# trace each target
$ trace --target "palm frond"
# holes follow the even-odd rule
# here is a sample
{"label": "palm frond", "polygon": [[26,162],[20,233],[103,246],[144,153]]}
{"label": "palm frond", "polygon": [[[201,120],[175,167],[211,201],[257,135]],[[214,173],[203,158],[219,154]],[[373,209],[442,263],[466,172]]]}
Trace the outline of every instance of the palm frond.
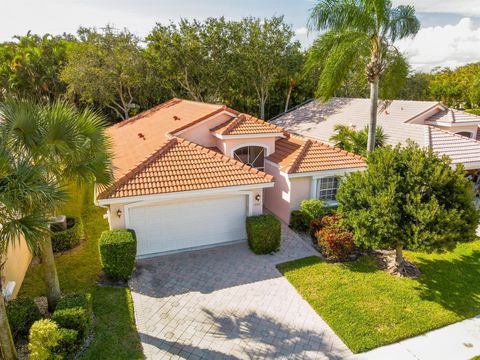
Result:
{"label": "palm frond", "polygon": [[339,32],[348,31],[356,31],[370,33],[374,27],[375,24],[373,20],[365,10],[364,1],[358,0],[322,0],[312,8],[308,23],[308,27],[312,30],[330,30]]}
{"label": "palm frond", "polygon": [[407,37],[411,37],[415,36],[418,32],[420,28],[420,22],[415,14],[415,8],[410,5],[401,5],[397,7],[392,9],[390,13],[390,19],[386,32],[385,36],[387,36],[392,43],[396,41]]}

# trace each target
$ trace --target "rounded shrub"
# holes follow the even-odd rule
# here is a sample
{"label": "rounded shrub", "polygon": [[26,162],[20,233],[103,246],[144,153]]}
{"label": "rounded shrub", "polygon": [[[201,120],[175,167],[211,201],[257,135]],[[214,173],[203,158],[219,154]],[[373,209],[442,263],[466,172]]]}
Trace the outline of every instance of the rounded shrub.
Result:
{"label": "rounded shrub", "polygon": [[59,301],[53,314],[51,319],[64,328],[75,330],[78,332],[78,341],[82,340],[89,332],[92,321],[92,298],[91,294],[76,293],[74,294],[64,295]]}
{"label": "rounded shrub", "polygon": [[67,216],[66,220],[67,222],[67,230],[61,230],[57,228],[51,227],[53,232],[51,236],[53,252],[65,251],[79,245],[81,240],[84,236],[83,223],[79,217],[71,216]]}
{"label": "rounded shrub", "polygon": [[318,225],[319,229],[316,234],[317,241],[322,250],[322,254],[326,257],[336,260],[346,260],[351,253],[354,247],[353,236],[352,232],[343,224],[341,217],[337,214],[323,216]]}
{"label": "rounded shrub", "polygon": [[35,322],[30,328],[28,349],[29,347],[29,358],[32,360],[64,359],[75,352],[78,347],[77,344],[77,331],[73,330],[60,328],[56,322],[48,319],[44,319]]}
{"label": "rounded shrub", "polygon": [[6,306],[7,315],[12,333],[15,340],[22,337],[27,337],[31,326],[37,320],[41,319],[41,315],[39,310],[37,306],[33,300],[29,298],[18,298],[8,302]]}
{"label": "rounded shrub", "polygon": [[101,264],[104,272],[111,278],[115,280],[128,280],[133,271],[136,254],[136,238],[133,230],[119,229],[104,231],[99,240],[99,248]]}
{"label": "rounded shrub", "polygon": [[303,200],[300,205],[300,211],[305,217],[307,225],[313,220],[319,218],[323,217],[327,212],[328,214],[329,209],[323,200],[313,199]]}
{"label": "rounded shrub", "polygon": [[258,216],[252,216],[247,218],[246,223],[248,242],[251,249],[255,254],[266,254],[280,250],[281,232],[281,224],[279,220],[272,215],[260,215]]}

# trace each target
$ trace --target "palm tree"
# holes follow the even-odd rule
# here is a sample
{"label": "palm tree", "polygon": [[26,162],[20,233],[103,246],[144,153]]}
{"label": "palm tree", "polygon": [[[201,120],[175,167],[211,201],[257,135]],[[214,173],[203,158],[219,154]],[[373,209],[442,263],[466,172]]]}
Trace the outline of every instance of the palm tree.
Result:
{"label": "palm tree", "polygon": [[[105,122],[103,117],[89,109],[79,111],[73,106],[61,101],[49,105],[41,106],[29,101],[9,99],[0,105],[0,138],[5,139],[5,144],[9,151],[17,156],[29,159],[30,166],[44,168],[48,178],[64,185],[72,181],[80,185],[96,183],[100,185],[108,185],[113,179],[110,147],[110,142],[104,133]],[[61,295],[58,277],[55,264],[50,236],[46,236],[39,244],[49,307],[52,311]],[[52,211],[43,215],[53,216]]]}
{"label": "palm tree", "polygon": [[[391,0],[321,0],[313,7],[309,21],[310,29],[325,31],[316,41],[310,53],[310,58],[307,63],[310,67],[317,66],[320,70],[317,95],[324,100],[331,98],[361,58],[365,66],[366,77],[370,86],[370,118],[367,149],[370,153],[375,147],[375,134],[379,93],[379,85],[382,74],[387,73],[394,77],[405,73],[406,61],[393,44],[398,40],[415,36],[421,26],[415,14],[414,6],[400,6],[393,8]],[[398,78],[390,81],[398,84]]]}
{"label": "palm tree", "polygon": [[[355,153],[363,156],[367,156],[368,131],[368,127],[358,131],[349,126],[337,124],[334,128],[335,134],[330,139],[334,144],[335,146],[347,151]],[[382,127],[376,127],[375,138],[375,148],[384,146],[388,137],[383,131]]]}
{"label": "palm tree", "polygon": [[[49,179],[45,168],[37,166],[32,168],[29,158],[18,154],[13,154],[4,146],[9,139],[0,136],[0,220],[0,257],[4,256],[10,246],[15,246],[23,236],[27,245],[32,252],[36,251],[45,238],[49,238],[49,218],[45,214],[55,210],[55,206],[65,200],[66,195],[61,186],[52,179]],[[18,359],[9,325],[4,299],[0,292],[0,347],[3,358],[9,360]]]}

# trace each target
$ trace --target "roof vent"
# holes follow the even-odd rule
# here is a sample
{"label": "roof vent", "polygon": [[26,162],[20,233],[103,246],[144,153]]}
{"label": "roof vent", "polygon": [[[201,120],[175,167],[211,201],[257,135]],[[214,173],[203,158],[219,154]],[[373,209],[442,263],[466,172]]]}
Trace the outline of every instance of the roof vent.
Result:
{"label": "roof vent", "polygon": [[142,133],[138,133],[138,137],[141,139],[146,140],[146,138],[144,134]]}
{"label": "roof vent", "polygon": [[174,115],[173,118],[175,120],[180,120],[180,118],[178,116]]}

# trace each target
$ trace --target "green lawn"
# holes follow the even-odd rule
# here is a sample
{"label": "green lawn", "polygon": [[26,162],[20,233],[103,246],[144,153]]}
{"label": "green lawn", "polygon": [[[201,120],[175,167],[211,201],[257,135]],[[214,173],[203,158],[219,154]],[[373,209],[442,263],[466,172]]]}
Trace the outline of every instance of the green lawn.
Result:
{"label": "green lawn", "polygon": [[[95,318],[95,339],[80,359],[143,359],[143,354],[134,322],[133,307],[129,288],[103,287],[96,285],[97,277],[101,270],[97,242],[102,231],[108,229],[108,222],[102,218],[106,210],[94,206],[92,192],[89,188],[87,191],[77,190],[71,191],[74,195],[68,205],[63,209],[63,213],[81,216],[83,221],[87,239],[77,248],[71,252],[56,258],[57,269],[62,291],[66,293],[79,291],[92,293]],[[19,295],[33,297],[45,295],[41,265],[31,266],[27,273]]]}
{"label": "green lawn", "polygon": [[480,240],[471,243],[459,245],[453,252],[442,254],[429,254],[406,252],[408,259],[415,262],[420,268],[422,275],[419,279],[407,279],[394,277],[378,269],[375,259],[366,256],[353,263],[336,264],[327,263],[316,257],[311,257],[282,264],[277,267],[299,292],[322,317],[353,352],[361,352],[429,331],[476,315],[480,313]]}

